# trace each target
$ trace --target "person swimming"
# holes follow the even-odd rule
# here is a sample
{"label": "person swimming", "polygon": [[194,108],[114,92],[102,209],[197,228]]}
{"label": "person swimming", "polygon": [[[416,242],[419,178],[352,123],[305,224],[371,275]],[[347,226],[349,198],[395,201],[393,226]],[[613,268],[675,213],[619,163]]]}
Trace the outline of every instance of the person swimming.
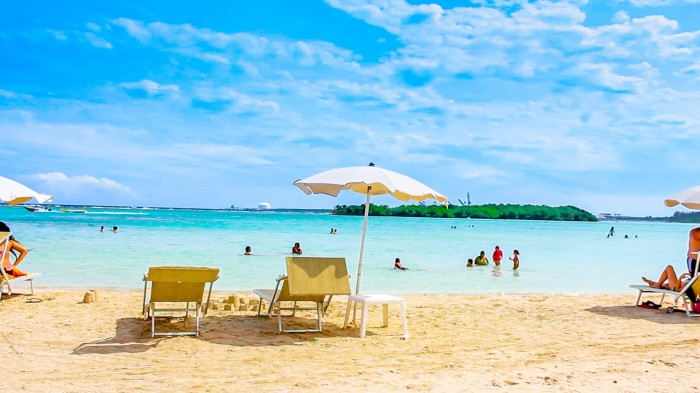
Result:
{"label": "person swimming", "polygon": [[397,257],[395,260],[394,269],[407,270],[407,268],[402,265],[400,260],[401,259]]}

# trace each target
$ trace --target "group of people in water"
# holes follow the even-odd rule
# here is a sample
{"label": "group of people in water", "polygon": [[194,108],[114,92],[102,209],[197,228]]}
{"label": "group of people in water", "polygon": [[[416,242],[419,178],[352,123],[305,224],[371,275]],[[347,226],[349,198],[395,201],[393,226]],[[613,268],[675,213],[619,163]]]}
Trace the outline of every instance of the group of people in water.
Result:
{"label": "group of people in water", "polygon": [[[480,266],[484,266],[489,264],[489,260],[484,251],[483,250],[473,259],[469,258],[466,265],[467,267]],[[499,246],[497,245],[494,250],[492,257],[495,266],[500,266],[503,257],[503,253]],[[513,262],[513,270],[517,270],[519,267],[519,252],[516,248],[513,252],[513,256],[508,258]]]}
{"label": "group of people in water", "polygon": [[[680,291],[685,284],[684,280],[691,277],[695,274],[698,256],[700,252],[700,227],[695,227],[689,233],[689,238],[686,262],[688,273],[683,273],[679,276],[672,265],[666,265],[657,281],[652,280],[642,277],[643,281],[652,287]],[[12,235],[0,245],[0,267],[6,275],[17,277],[23,276],[28,274],[17,267],[25,259],[29,250]],[[468,267],[489,265],[489,259],[482,250],[474,259],[469,258],[466,265]],[[504,254],[497,244],[492,255],[493,263],[499,267]],[[519,252],[516,248],[509,259],[513,262],[513,270],[519,269]],[[301,243],[295,242],[290,252],[295,255],[302,255]],[[407,270],[398,257],[394,260],[394,269]],[[0,232],[11,232],[10,227],[0,220]],[[252,255],[252,247],[248,245],[245,249],[244,255]],[[117,232],[119,227],[113,226],[113,232]],[[101,226],[100,231],[105,229]],[[5,249],[5,242],[8,243]]]}

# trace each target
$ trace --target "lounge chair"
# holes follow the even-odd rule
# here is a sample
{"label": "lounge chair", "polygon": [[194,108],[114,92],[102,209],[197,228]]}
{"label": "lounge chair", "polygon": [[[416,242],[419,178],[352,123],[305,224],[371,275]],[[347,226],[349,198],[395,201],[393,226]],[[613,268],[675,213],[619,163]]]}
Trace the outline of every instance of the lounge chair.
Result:
{"label": "lounge chair", "polygon": [[[275,289],[256,289],[252,291],[261,298],[258,307],[258,315],[277,316],[278,320],[278,332],[322,332],[322,316],[327,308],[333,295],[350,295],[350,284],[345,258],[299,257],[286,257],[287,274],[277,278]],[[283,330],[282,325],[282,311],[292,311],[288,316],[293,316],[297,310],[317,310],[317,329]],[[269,306],[267,314],[261,314],[263,300],[267,301]],[[302,307],[297,305],[298,302],[312,302],[316,304],[312,307]],[[291,306],[285,305],[292,302]],[[272,312],[276,310],[276,315]]]}
{"label": "lounge chair", "polygon": [[[33,279],[42,274],[38,273],[30,273],[26,275],[17,277],[8,275],[1,267],[0,269],[0,300],[6,287],[7,295],[12,295],[13,291],[12,287],[12,283],[23,281],[28,281],[30,285],[30,291],[29,295],[34,295]],[[12,233],[8,232],[0,232],[0,260],[4,259],[4,255],[8,250],[9,242],[8,240]]]}
{"label": "lounge chair", "polygon": [[[159,336],[199,335],[199,325],[200,315],[206,315],[213,284],[219,277],[219,269],[206,267],[166,266],[161,267],[150,267],[148,272],[144,274],[144,287],[143,314],[145,319],[151,318],[151,337]],[[195,311],[196,327],[195,331],[157,333],[155,329],[156,313],[170,313],[185,310],[185,324],[191,311]],[[207,282],[210,286],[206,296],[206,301],[203,300]],[[178,307],[172,303],[186,303]],[[148,283],[151,283],[150,294],[148,292]],[[192,302],[195,307],[190,307]]]}
{"label": "lounge chair", "polygon": [[630,288],[637,289],[639,293],[635,304],[639,307],[642,294],[645,293],[654,293],[662,295],[659,304],[662,304],[666,295],[674,296],[674,303],[676,303],[682,298],[684,302],[686,315],[689,317],[698,317],[700,314],[692,312],[693,310],[692,304],[700,301],[697,297],[700,295],[700,277],[697,273],[693,278],[688,281],[680,291],[675,291],[667,289],[655,288],[648,285],[630,285]]}

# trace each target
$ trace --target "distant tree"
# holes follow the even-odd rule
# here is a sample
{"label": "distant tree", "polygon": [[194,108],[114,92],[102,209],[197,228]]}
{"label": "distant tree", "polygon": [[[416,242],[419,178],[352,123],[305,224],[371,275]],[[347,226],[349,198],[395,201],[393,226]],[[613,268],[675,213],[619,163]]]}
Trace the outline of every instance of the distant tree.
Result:
{"label": "distant tree", "polygon": [[[460,206],[450,205],[446,207],[436,204],[428,206],[412,205],[407,205],[391,208],[385,205],[380,206],[370,204],[369,214],[376,216],[428,217],[447,218],[471,218],[494,219],[515,219],[569,221],[597,221],[596,217],[585,210],[572,206],[553,207],[542,205],[488,204],[482,205]],[[332,214],[347,215],[364,215],[364,205],[338,205],[333,210]],[[700,212],[696,218],[700,223]]]}

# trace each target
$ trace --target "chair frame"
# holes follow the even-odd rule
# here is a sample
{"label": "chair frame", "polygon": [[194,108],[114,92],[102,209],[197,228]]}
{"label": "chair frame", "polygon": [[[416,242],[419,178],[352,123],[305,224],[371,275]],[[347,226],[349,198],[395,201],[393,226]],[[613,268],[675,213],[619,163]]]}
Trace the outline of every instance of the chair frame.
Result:
{"label": "chair frame", "polygon": [[[332,296],[330,294],[324,307],[324,302],[314,302],[316,307],[301,307],[297,305],[297,301],[280,301],[279,297],[282,291],[282,287],[286,285],[287,275],[281,275],[276,280],[276,285],[274,291],[259,289],[254,290],[254,293],[260,297],[257,312],[257,316],[267,316],[269,317],[276,316],[278,321],[278,332],[296,333],[311,332],[322,332],[322,317],[325,313],[330,303]],[[317,329],[292,329],[284,330],[282,327],[282,317],[294,317],[297,310],[316,310],[318,327]],[[267,314],[261,314],[263,299],[269,303]],[[283,307],[281,302],[292,302],[292,307]],[[291,314],[283,314],[282,311],[291,311]],[[277,313],[273,313],[274,309],[277,309]]]}

